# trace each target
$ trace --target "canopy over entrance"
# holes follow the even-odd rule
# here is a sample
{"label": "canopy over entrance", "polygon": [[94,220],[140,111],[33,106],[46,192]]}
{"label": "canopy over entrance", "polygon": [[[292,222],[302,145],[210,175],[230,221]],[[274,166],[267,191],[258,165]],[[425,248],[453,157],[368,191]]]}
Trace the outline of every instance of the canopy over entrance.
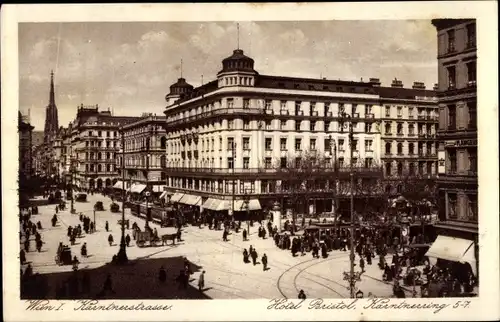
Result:
{"label": "canopy over entrance", "polygon": [[436,259],[438,258],[456,262],[465,263],[469,263],[475,276],[477,275],[476,266],[476,261],[474,253],[474,242],[470,240],[439,235],[434,242],[427,252],[425,256]]}

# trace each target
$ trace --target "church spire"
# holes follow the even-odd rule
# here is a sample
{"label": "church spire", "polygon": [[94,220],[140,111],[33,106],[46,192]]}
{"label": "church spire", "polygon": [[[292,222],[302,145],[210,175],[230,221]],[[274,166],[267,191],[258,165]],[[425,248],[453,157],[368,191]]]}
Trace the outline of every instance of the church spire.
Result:
{"label": "church spire", "polygon": [[55,99],[54,82],[54,73],[52,69],[51,72],[51,78],[50,89],[49,106],[55,106]]}

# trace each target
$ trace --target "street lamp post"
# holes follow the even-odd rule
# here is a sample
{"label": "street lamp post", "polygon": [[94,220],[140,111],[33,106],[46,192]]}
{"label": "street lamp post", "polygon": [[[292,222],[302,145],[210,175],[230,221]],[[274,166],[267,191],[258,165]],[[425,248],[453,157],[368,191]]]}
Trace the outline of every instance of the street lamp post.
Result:
{"label": "street lamp post", "polygon": [[234,228],[234,212],[235,192],[235,178],[234,176],[235,172],[236,152],[236,142],[234,142],[234,138],[232,144],[231,150],[232,149],[232,174],[232,197],[231,208],[232,214],[231,212],[232,218],[231,220]]}
{"label": "street lamp post", "polygon": [[125,232],[125,165],[124,167],[125,159],[125,143],[124,132],[122,129],[121,134],[121,140],[122,156],[121,160],[122,182],[122,208],[121,231],[121,235],[120,246],[119,251],[117,255],[117,263],[124,264],[128,262],[126,251]]}
{"label": "street lamp post", "polygon": [[338,177],[337,156],[337,146],[335,141],[332,136],[333,135],[329,135],[330,145],[330,149],[333,150],[332,153],[334,172],[335,176],[334,189],[334,196],[332,208],[334,215],[334,227],[336,227],[337,219],[338,213],[337,215],[338,205],[338,194],[337,187]]}
{"label": "street lamp post", "polygon": [[245,194],[244,202],[247,218],[247,233],[249,236],[250,232],[250,223],[249,206],[249,197],[246,195]]}
{"label": "street lamp post", "polygon": [[355,219],[354,212],[354,183],[353,160],[353,156],[354,140],[352,119],[351,115],[347,114],[343,108],[339,112],[339,123],[341,134],[344,129],[344,123],[348,128],[349,132],[350,156],[350,222],[351,220],[350,229],[350,269],[349,273],[344,272],[344,280],[349,280],[349,285],[351,298],[355,298],[355,286],[356,282],[360,280],[361,273],[354,271],[355,260],[354,243],[354,223]]}

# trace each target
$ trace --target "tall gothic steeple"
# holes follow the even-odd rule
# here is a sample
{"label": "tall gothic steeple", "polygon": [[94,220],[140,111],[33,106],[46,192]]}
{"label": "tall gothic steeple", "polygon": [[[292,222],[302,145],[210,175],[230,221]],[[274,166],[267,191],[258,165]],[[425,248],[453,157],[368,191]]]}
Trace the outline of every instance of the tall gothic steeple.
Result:
{"label": "tall gothic steeple", "polygon": [[50,141],[50,139],[56,136],[59,127],[58,122],[58,110],[55,101],[54,78],[54,74],[51,70],[51,81],[50,86],[49,103],[46,109],[46,115],[44,133],[44,141]]}

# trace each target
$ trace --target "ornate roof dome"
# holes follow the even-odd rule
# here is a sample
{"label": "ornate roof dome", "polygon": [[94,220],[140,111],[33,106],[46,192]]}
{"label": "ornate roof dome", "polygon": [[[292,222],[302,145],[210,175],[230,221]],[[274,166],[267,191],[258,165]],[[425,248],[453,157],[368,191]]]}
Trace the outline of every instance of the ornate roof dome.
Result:
{"label": "ornate roof dome", "polygon": [[176,95],[180,95],[188,93],[192,91],[194,87],[188,83],[187,84],[186,79],[182,77],[178,79],[176,83],[172,84],[170,87],[170,93],[168,94]]}
{"label": "ornate roof dome", "polygon": [[234,50],[232,55],[226,58],[222,61],[223,68],[221,72],[240,71],[244,71],[255,72],[254,67],[254,60],[248,56],[244,55],[244,51],[240,49]]}

